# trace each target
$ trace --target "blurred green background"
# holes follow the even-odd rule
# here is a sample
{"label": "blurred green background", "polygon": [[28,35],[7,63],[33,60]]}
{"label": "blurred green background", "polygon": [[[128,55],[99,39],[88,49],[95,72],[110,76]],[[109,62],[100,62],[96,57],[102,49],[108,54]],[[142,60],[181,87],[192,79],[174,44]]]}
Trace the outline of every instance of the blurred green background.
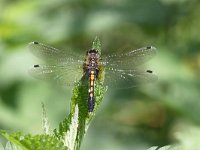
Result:
{"label": "blurred green background", "polygon": [[[71,88],[65,88],[56,86],[51,83],[42,82],[34,79],[27,73],[28,67],[41,62],[28,51],[27,46],[28,42],[37,41],[48,44],[61,49],[71,49],[79,51],[84,51],[91,47],[94,36],[99,36],[102,43],[103,50],[107,53],[119,50],[128,45],[134,49],[150,45],[155,46],[158,50],[157,56],[148,63],[149,68],[158,74],[159,79],[156,83],[136,88],[116,91],[112,90],[108,90],[101,107],[91,125],[82,146],[82,150],[119,150],[146,149],[154,145],[161,146],[178,142],[187,144],[194,141],[193,137],[200,137],[200,101],[200,16],[200,1],[196,0],[81,0],[36,0],[32,1],[26,0],[0,0],[0,128],[12,131],[20,130],[26,133],[41,133],[41,119],[42,113],[41,102],[45,103],[50,123],[52,128],[56,128],[59,122],[68,114],[71,94]],[[5,138],[0,137],[1,142],[5,142]]]}

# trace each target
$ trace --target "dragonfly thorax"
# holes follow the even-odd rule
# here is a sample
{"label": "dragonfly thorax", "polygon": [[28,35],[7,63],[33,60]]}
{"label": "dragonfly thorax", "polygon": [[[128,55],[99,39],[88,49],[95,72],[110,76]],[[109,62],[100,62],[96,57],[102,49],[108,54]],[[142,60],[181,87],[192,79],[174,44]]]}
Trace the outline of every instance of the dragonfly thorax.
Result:
{"label": "dragonfly thorax", "polygon": [[89,50],[88,50],[86,54],[89,59],[89,60],[93,60],[94,58],[94,60],[99,59],[100,56],[99,55],[98,51],[95,49],[91,49]]}
{"label": "dragonfly thorax", "polygon": [[86,57],[84,65],[83,69],[84,67],[84,72],[88,75],[90,76],[92,71],[93,73],[94,71],[95,76],[98,75],[99,65],[99,60],[100,56],[97,50],[95,49],[92,49],[88,50],[86,54]]}

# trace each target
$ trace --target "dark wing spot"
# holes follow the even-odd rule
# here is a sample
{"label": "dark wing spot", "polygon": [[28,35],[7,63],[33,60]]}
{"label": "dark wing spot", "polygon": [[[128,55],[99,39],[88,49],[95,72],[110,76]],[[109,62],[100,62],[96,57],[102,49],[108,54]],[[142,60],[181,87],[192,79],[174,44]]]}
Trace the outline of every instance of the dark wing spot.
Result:
{"label": "dark wing spot", "polygon": [[37,42],[33,42],[33,44],[40,44]]}
{"label": "dark wing spot", "polygon": [[149,46],[145,48],[150,49],[153,48],[151,47],[153,46]]}
{"label": "dark wing spot", "polygon": [[38,65],[34,65],[34,68],[41,67]]}
{"label": "dark wing spot", "polygon": [[154,72],[150,70],[148,70],[145,72],[152,73]]}

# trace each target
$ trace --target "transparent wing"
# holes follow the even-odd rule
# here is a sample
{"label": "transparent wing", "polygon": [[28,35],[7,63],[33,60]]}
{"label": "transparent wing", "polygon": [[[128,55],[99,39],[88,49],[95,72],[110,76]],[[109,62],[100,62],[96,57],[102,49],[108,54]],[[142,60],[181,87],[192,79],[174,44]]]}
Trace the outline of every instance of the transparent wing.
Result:
{"label": "transparent wing", "polygon": [[60,50],[44,44],[37,42],[33,42],[29,43],[29,46],[28,46],[30,50],[33,54],[39,58],[40,58],[45,61],[50,62],[48,61],[59,62],[63,62],[74,61],[74,59],[79,60],[84,60],[83,57],[84,57],[83,55],[81,56],[72,52],[73,51],[67,50],[69,51]]}
{"label": "transparent wing", "polygon": [[104,84],[110,87],[117,88],[129,88],[133,87],[146,83],[150,83],[156,81],[158,78],[152,71],[148,70],[142,70],[138,69],[132,70],[119,70],[111,68],[106,68],[105,71],[105,77]]}
{"label": "transparent wing", "polygon": [[103,63],[102,64],[106,67],[118,69],[129,69],[131,70],[138,66],[143,64],[152,58],[156,53],[156,48],[151,46],[147,47],[145,47],[138,49],[127,52],[119,53],[118,55],[118,53],[104,57],[103,59]]}
{"label": "transparent wing", "polygon": [[62,85],[73,86],[74,84],[74,82],[78,81],[82,78],[83,72],[82,64],[69,62],[68,63],[61,65],[34,65],[33,68],[30,69],[29,72],[32,76],[38,79],[52,81],[57,83],[58,84]]}

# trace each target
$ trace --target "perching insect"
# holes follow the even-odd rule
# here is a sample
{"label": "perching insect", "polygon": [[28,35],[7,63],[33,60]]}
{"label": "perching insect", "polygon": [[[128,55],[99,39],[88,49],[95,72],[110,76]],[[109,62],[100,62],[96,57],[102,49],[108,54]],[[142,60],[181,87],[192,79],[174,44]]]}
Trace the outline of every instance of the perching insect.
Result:
{"label": "perching insect", "polygon": [[141,83],[151,82],[157,80],[157,76],[150,70],[144,70],[140,68],[140,65],[143,64],[150,59],[156,54],[156,48],[151,46],[125,52],[105,56],[101,56],[101,55],[98,49],[91,49],[86,52],[85,58],[77,54],[71,53],[71,51],[65,51],[54,48],[38,42],[33,42],[29,44],[30,51],[38,57],[48,62],[46,65],[35,65],[29,70],[30,74],[36,78],[44,80],[51,80],[55,81],[60,84],[68,85],[69,86],[74,85],[74,82],[79,81],[82,77],[87,78],[88,82],[88,112],[93,112],[95,103],[95,83],[99,76],[99,71],[103,69],[105,73],[104,85],[108,85],[109,87],[124,88],[128,88],[136,86]]}

